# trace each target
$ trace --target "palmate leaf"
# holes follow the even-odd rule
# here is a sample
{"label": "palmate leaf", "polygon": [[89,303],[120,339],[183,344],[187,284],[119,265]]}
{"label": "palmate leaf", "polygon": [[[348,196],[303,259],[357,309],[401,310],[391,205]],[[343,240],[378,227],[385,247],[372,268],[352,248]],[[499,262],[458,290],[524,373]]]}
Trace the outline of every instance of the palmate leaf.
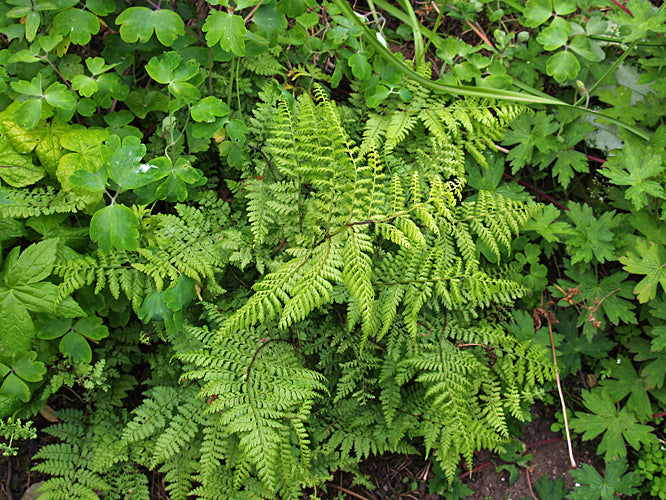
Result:
{"label": "palmate leaf", "polygon": [[611,183],[621,186],[629,186],[625,192],[625,198],[631,201],[636,210],[639,210],[650,202],[650,196],[661,198],[666,197],[664,190],[659,181],[655,179],[663,170],[662,157],[646,148],[641,148],[628,144],[605,163],[604,168],[599,171],[609,179]]}
{"label": "palmate leaf", "polygon": [[634,287],[634,291],[640,303],[645,303],[655,298],[659,284],[661,284],[662,289],[666,291],[666,248],[662,244],[650,242],[642,239],[638,239],[635,246],[635,250],[628,251],[625,256],[618,258],[623,265],[623,269],[631,273],[646,276]]}
{"label": "palmate leaf", "polygon": [[606,462],[606,472],[603,478],[590,464],[583,464],[581,469],[569,471],[571,475],[576,482],[576,487],[572,492],[568,494],[568,498],[572,500],[612,500],[621,495],[632,495],[638,493],[636,486],[639,486],[643,480],[637,472],[632,471],[626,474],[628,467],[627,461],[624,458],[620,459],[614,459]]}
{"label": "palmate leaf", "polygon": [[585,405],[592,413],[576,412],[576,417],[571,421],[572,429],[582,433],[583,440],[593,439],[602,433],[605,433],[597,449],[598,454],[603,454],[607,460],[626,457],[627,451],[625,442],[637,450],[643,445],[647,445],[657,442],[657,438],[652,434],[653,428],[649,426],[637,423],[636,416],[626,408],[622,408],[618,411],[610,395],[605,388],[583,392],[583,401]]}

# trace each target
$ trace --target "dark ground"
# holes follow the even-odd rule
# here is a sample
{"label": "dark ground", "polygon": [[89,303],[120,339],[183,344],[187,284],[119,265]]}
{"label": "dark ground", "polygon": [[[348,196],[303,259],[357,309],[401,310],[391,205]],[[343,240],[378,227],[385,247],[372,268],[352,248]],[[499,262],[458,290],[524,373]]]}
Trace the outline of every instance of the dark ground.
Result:
{"label": "dark ground", "polygon": [[[519,472],[518,479],[511,485],[509,471],[496,471],[499,466],[508,464],[487,450],[475,454],[472,477],[465,469],[461,474],[462,481],[473,493],[466,498],[470,500],[513,500],[537,498],[534,485],[544,474],[551,480],[562,478],[568,488],[573,488],[573,481],[567,473],[571,467],[568,456],[567,446],[561,435],[550,430],[553,407],[534,406],[534,421],[524,426],[521,441],[527,445],[526,453],[531,454],[533,458],[517,468]],[[429,492],[429,486],[439,483],[433,463],[415,455],[389,455],[372,458],[361,464],[361,470],[369,480],[363,485],[353,485],[351,474],[339,474],[325,487],[326,493],[320,492],[320,498],[328,499],[391,500],[435,500],[446,497]],[[19,442],[19,455],[14,457],[0,457],[0,500],[19,500],[26,489],[36,482],[46,479],[44,475],[30,470],[30,457],[36,453],[43,441],[37,440]],[[591,463],[596,457],[595,453],[574,445],[574,455],[578,464]],[[162,500],[168,497],[157,494],[156,498]],[[160,478],[156,475],[152,480],[160,482]],[[51,443],[53,438],[45,437]],[[164,490],[158,487],[152,491]]]}

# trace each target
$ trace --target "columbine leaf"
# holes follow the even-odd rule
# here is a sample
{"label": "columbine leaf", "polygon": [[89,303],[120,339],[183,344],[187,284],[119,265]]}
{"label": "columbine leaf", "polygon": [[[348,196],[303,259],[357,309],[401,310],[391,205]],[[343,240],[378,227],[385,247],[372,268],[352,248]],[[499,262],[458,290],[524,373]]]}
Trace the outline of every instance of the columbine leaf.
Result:
{"label": "columbine leaf", "polygon": [[206,96],[191,107],[191,114],[194,121],[211,123],[216,121],[218,116],[219,117],[227,116],[230,111],[229,106],[218,98],[213,96]]}
{"label": "columbine leaf", "polygon": [[100,23],[98,17],[90,12],[76,8],[72,8],[63,11],[56,15],[53,21],[53,25],[57,31],[64,36],[69,35],[71,42],[78,45],[87,45],[91,40],[91,35],[97,34],[100,29]]}
{"label": "columbine leaf", "polygon": [[60,342],[59,347],[60,351],[63,355],[72,357],[75,360],[87,364],[92,361],[92,350],[86,338],[74,331],[71,331],[65,335]]}
{"label": "columbine leaf", "polygon": [[559,17],[554,19],[551,25],[541,31],[537,37],[537,41],[542,44],[545,50],[550,51],[555,50],[565,45],[572,28],[570,24],[565,20]]}
{"label": "columbine leaf", "polygon": [[110,252],[112,247],[118,250],[138,250],[139,244],[138,219],[132,210],[122,205],[115,204],[106,207],[96,212],[93,216],[90,225],[90,236],[93,241],[97,243],[102,251],[107,253]]}
{"label": "columbine leaf", "polygon": [[4,380],[0,389],[0,394],[7,395],[13,395],[19,397],[24,402],[29,402],[31,395],[28,387],[15,373],[10,373]]}
{"label": "columbine leaf", "polygon": [[546,63],[546,70],[547,74],[553,77],[557,82],[561,83],[568,79],[575,79],[580,71],[580,64],[575,55],[567,51],[561,51],[549,57]]}
{"label": "columbine leaf", "polygon": [[156,179],[150,174],[155,168],[144,165],[139,165],[146,152],[146,146],[137,138],[132,136],[126,137],[121,141],[119,137],[115,135],[109,138],[104,145],[100,147],[101,154],[108,171],[109,177],[123,189],[133,189],[150,183]]}
{"label": "columbine leaf", "polygon": [[103,323],[102,318],[95,316],[90,316],[79,319],[72,328],[72,329],[87,338],[96,341],[98,341],[108,336],[109,334],[108,328]]}
{"label": "columbine leaf", "polygon": [[233,53],[238,56],[245,56],[245,38],[247,33],[244,22],[242,17],[219,11],[212,11],[208,15],[202,29],[206,34],[206,42],[211,47],[219,43],[222,49]]}
{"label": "columbine leaf", "polygon": [[35,351],[31,351],[15,362],[13,366],[16,374],[24,380],[30,382],[38,382],[42,380],[43,376],[46,372],[46,367],[42,361],[35,361],[37,354]]}
{"label": "columbine leaf", "polygon": [[355,77],[361,80],[367,80],[372,74],[372,69],[370,65],[366,59],[361,53],[356,53],[348,58],[348,63]]}
{"label": "columbine leaf", "polygon": [[152,36],[154,31],[157,38],[164,46],[171,46],[179,36],[185,35],[183,19],[176,12],[166,9],[152,10],[145,7],[130,7],[122,12],[116,19],[116,23],[120,25],[120,33],[121,37],[125,42],[132,43],[139,41],[142,43],[148,42]]}

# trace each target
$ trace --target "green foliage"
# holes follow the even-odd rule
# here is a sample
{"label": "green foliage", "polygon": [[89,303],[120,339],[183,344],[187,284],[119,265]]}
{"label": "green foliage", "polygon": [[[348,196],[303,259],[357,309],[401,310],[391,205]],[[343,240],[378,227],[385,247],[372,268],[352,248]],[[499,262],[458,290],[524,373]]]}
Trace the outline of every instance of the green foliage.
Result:
{"label": "green foliage", "polygon": [[590,464],[584,464],[580,470],[574,470],[570,472],[571,476],[577,481],[576,486],[572,493],[569,493],[569,498],[573,500],[594,500],[598,499],[605,500],[616,498],[618,494],[623,495],[631,495],[639,492],[636,487],[642,483],[640,476],[635,472],[626,473],[628,465],[625,459],[616,459],[606,462],[606,474],[602,477]]}
{"label": "green foliage", "polygon": [[[547,322],[553,329],[561,377],[574,373],[593,387],[574,408],[573,426],[586,440],[602,436],[598,450],[609,461],[605,479],[588,466],[572,473],[581,484],[570,498],[598,498],[634,494],[639,481],[623,460],[642,446],[645,476],[658,460],[652,414],[665,403],[666,358],[664,190],[666,66],[662,39],[665,8],[634,0],[621,9],[593,1],[451,2],[432,11],[409,3],[372,2],[370,13],[339,0],[326,5],[310,0],[175,2],[129,6],[112,0],[90,0],[85,3],[12,0],[0,9],[0,30],[5,38],[0,59],[0,415],[35,415],[64,384],[86,402],[85,412],[62,409],[49,432],[63,441],[40,449],[37,468],[54,477],[44,484],[45,498],[149,497],[146,470],[161,473],[171,498],[302,498],[339,470],[358,471],[358,462],[384,452],[405,453],[425,450],[439,476],[432,486],[451,499],[465,493],[455,475],[461,457],[469,463],[476,449],[507,450],[512,437],[509,422],[529,420],[529,407],[553,378]],[[515,103],[490,101],[488,96],[554,103],[544,92],[589,108],[603,107],[608,120],[623,127],[608,145],[598,138],[601,124],[582,119],[577,107],[527,112]],[[484,41],[475,45],[439,33],[470,28]],[[536,488],[541,497],[561,498],[565,493],[557,483],[539,482]],[[460,99],[441,94],[446,90],[477,96]],[[653,474],[652,496],[663,491]]]}
{"label": "green foliage", "polygon": [[642,450],[637,463],[636,472],[646,480],[647,484],[643,487],[643,491],[648,492],[652,497],[662,499],[666,498],[666,481],[663,473],[666,460],[666,455],[664,454],[663,445],[659,445],[655,444]]}
{"label": "green foliage", "polygon": [[625,458],[627,451],[625,441],[635,449],[640,449],[641,445],[649,445],[657,441],[656,437],[651,433],[652,428],[638,423],[635,415],[626,408],[617,410],[609,394],[605,388],[583,393],[585,407],[592,413],[577,412],[576,418],[571,421],[572,427],[578,432],[583,432],[582,439],[587,440],[592,439],[604,432],[604,435],[598,447],[599,454],[603,453],[607,460],[611,460],[615,458]]}

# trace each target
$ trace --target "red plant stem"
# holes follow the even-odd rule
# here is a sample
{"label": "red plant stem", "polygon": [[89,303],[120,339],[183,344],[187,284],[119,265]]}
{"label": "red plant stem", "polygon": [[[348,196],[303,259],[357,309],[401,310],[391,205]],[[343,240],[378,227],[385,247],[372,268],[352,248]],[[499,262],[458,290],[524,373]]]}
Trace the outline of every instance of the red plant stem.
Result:
{"label": "red plant stem", "polygon": [[504,172],[503,176],[508,179],[515,180],[519,184],[529,189],[538,195],[551,203],[557,207],[564,211],[568,211],[569,209],[560,203],[555,200],[555,199],[544,193],[535,187],[526,182],[519,179],[514,179],[508,174]]}
{"label": "red plant stem", "polygon": [[585,155],[587,159],[597,162],[602,164],[606,162],[606,161],[607,160],[603,159],[589,155]]}
{"label": "red plant stem", "polygon": [[564,439],[561,437],[555,437],[557,438],[553,438],[533,443],[525,445],[528,450],[530,448],[539,446],[556,442],[562,441]]}
{"label": "red plant stem", "polygon": [[654,419],[666,416],[666,412],[663,412],[655,414],[651,417]]}
{"label": "red plant stem", "polygon": [[609,0],[624,11],[629,15],[632,17],[634,17],[631,11],[623,4],[617,0]]}

